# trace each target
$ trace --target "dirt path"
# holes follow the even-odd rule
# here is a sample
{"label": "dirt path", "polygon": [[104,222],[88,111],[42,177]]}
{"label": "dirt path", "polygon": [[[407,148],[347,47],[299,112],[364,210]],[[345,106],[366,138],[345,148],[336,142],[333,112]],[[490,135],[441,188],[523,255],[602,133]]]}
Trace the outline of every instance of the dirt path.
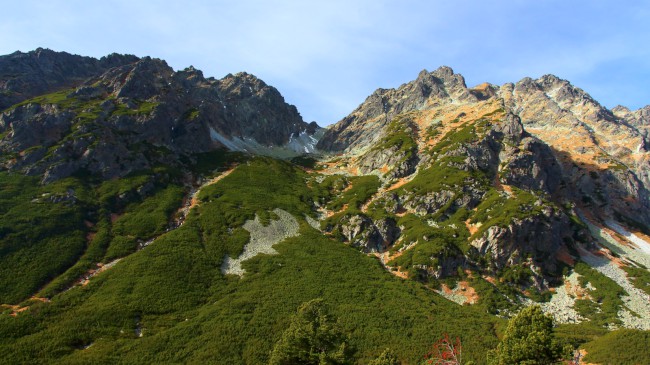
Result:
{"label": "dirt path", "polygon": [[176,226],[181,226],[190,210],[196,206],[200,204],[198,197],[202,189],[208,186],[216,183],[231,174],[235,170],[237,166],[235,165],[221,174],[209,180],[197,187],[192,187],[188,195],[184,200],[183,206],[177,212]]}
{"label": "dirt path", "polygon": [[[178,228],[183,225],[186,217],[189,213],[191,209],[199,204],[198,196],[201,190],[207,186],[216,183],[224,178],[234,171],[237,166],[235,165],[221,174],[209,180],[197,187],[193,187],[190,191],[188,195],[184,200],[183,205],[176,213],[177,218],[173,222],[171,226],[164,234],[170,231]],[[100,263],[95,264],[95,267],[89,270],[71,284],[71,285],[66,291],[78,286],[84,286],[88,284],[91,278],[114,267],[122,258],[118,258],[106,264]],[[141,250],[153,243],[157,237],[153,237],[146,241],[138,244],[136,252]],[[113,222],[121,216],[116,214],[111,214],[111,221]]]}

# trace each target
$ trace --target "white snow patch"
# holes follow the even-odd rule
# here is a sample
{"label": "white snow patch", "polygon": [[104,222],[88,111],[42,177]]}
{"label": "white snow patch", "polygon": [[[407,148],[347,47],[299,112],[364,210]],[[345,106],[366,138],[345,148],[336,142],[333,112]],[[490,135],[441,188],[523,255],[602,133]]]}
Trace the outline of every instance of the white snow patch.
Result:
{"label": "white snow patch", "polygon": [[[628,246],[622,244],[604,230],[587,219],[578,211],[578,215],[587,226],[592,236],[596,238],[600,244],[606,247],[618,255],[630,259],[647,267],[650,267],[650,255],[643,250]],[[614,222],[609,221],[605,224],[609,225]],[[614,224],[621,228],[619,224]],[[612,227],[613,230],[617,230]]]}
{"label": "white snow patch", "polygon": [[[253,138],[249,137],[239,138],[240,137],[228,138],[218,132],[210,126],[210,133],[212,140],[217,141],[230,150],[234,151],[247,152],[255,154],[270,156],[278,158],[289,158],[294,157],[303,153],[313,153],[317,152],[315,147],[318,140],[312,136],[309,136],[304,130],[296,138],[295,133],[291,134],[289,142],[283,146],[266,146],[259,143]],[[319,138],[324,132],[323,128],[323,132],[319,131],[314,135]]]}

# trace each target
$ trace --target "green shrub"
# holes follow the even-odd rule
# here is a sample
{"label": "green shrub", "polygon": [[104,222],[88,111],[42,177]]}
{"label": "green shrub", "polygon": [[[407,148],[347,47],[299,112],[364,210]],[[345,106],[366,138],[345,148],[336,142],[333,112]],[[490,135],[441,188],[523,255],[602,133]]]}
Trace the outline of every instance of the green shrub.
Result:
{"label": "green shrub", "polygon": [[347,339],[334,318],[329,313],[323,303],[322,299],[315,299],[301,305],[280,339],[276,344],[271,354],[269,364],[275,365],[290,364],[345,364],[352,363],[351,353]]}
{"label": "green shrub", "polygon": [[587,355],[583,360],[589,363],[612,364],[623,365],[650,364],[650,353],[648,350],[650,343],[650,331],[645,331],[629,329],[621,329],[606,334],[595,340],[584,345]]}
{"label": "green shrub", "polygon": [[570,346],[563,345],[555,338],[552,319],[543,313],[538,306],[532,306],[524,309],[515,317],[511,319],[501,341],[495,350],[488,354],[489,364],[500,365],[523,364],[530,365],[545,365],[555,363],[570,356],[571,350]]}

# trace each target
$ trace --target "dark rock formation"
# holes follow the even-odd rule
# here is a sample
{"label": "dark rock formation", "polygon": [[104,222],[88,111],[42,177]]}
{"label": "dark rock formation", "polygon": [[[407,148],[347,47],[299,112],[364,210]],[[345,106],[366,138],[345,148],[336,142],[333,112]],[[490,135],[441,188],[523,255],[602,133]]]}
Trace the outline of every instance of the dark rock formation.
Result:
{"label": "dark rock formation", "polygon": [[[286,103],[278,91],[252,75],[242,73],[227,76],[223,79],[204,78],[202,73],[192,67],[176,72],[163,61],[147,57],[140,59],[129,56],[110,55],[100,60],[44,50],[39,50],[26,54],[13,54],[0,60],[11,65],[8,69],[23,70],[20,83],[5,75],[3,86],[23,99],[3,99],[9,104],[40,93],[56,91],[7,108],[0,115],[0,148],[7,157],[2,163],[5,167],[22,170],[30,174],[43,174],[46,182],[62,178],[82,169],[109,179],[161,163],[178,163],[181,156],[208,151],[221,147],[245,151],[251,146],[262,148],[287,145],[293,137],[302,134],[312,135],[320,128],[314,123],[308,124],[303,121],[295,107]],[[302,152],[302,144],[294,142],[294,148]],[[27,69],[38,70],[28,74]]]}
{"label": "dark rock formation", "polygon": [[92,77],[98,76],[111,68],[129,64],[139,61],[137,57],[129,55],[112,54],[98,59],[74,55],[64,52],[55,52],[48,49],[39,48],[34,51],[23,53],[18,51],[6,56],[0,56],[0,111],[12,105],[35,96],[49,93],[60,89],[73,87]]}
{"label": "dark rock formation", "polygon": [[336,227],[341,235],[344,241],[355,247],[359,248],[364,252],[368,253],[375,252],[383,252],[393,244],[399,235],[400,231],[393,219],[387,218],[375,221],[363,215],[344,216]]}

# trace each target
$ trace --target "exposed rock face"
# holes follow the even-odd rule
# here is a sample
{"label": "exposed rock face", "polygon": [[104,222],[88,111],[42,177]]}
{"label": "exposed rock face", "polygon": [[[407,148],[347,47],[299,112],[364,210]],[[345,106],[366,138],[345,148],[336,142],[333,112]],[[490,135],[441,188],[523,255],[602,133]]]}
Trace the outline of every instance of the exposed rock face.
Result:
{"label": "exposed rock face", "polygon": [[0,56],[0,111],[12,105],[35,96],[49,93],[64,88],[72,87],[81,83],[91,77],[99,75],[111,68],[138,62],[137,56],[113,54],[98,59],[73,55],[63,52],[55,52],[51,50],[39,48],[37,50],[25,53],[19,52],[4,56]]}
{"label": "exposed rock face", "polygon": [[391,219],[385,219],[374,221],[369,218],[362,215],[352,215],[354,216],[344,217],[341,224],[338,225],[338,229],[345,241],[367,253],[374,252],[382,252],[393,244],[399,235],[399,229],[396,225],[395,221]]}
{"label": "exposed rock face", "polygon": [[[24,83],[17,84],[6,77],[1,84],[19,91],[23,97],[57,89],[56,93],[43,96],[6,109],[0,115],[0,149],[13,158],[4,161],[5,166],[32,174],[43,174],[46,182],[63,178],[82,168],[107,178],[119,176],[160,163],[177,163],[181,156],[208,151],[220,147],[245,151],[249,145],[261,149],[287,145],[285,155],[302,153],[317,142],[312,136],[320,129],[316,124],[303,122],[295,107],[286,103],[278,91],[252,75],[242,73],[227,76],[221,80],[203,77],[202,73],[192,67],[175,73],[164,61],[147,57],[138,59],[127,56],[112,55],[99,60],[42,50],[26,54],[14,54],[3,60],[18,68],[36,67],[55,81],[43,76],[44,84],[29,81],[37,76],[26,74]],[[75,88],[62,88],[78,83],[81,78],[86,80]],[[69,67],[79,70],[68,74]],[[19,99],[2,99],[11,102]]]}
{"label": "exposed rock face", "polygon": [[[424,71],[413,81],[391,90],[379,89],[347,117],[330,128],[320,142],[318,147],[333,151],[360,151],[372,145],[385,136],[388,123],[397,116],[409,112],[419,115],[419,150],[424,149],[423,131],[434,122],[455,112],[462,122],[469,112],[482,108],[489,103],[499,103],[506,114],[504,122],[494,130],[504,136],[504,147],[499,150],[503,183],[554,194],[561,185],[565,187],[563,193],[577,200],[603,196],[598,203],[607,205],[599,208],[605,216],[620,214],[631,216],[645,225],[650,225],[650,201],[647,196],[650,183],[650,158],[648,132],[650,124],[650,106],[634,111],[619,106],[610,112],[582,90],[550,74],[537,79],[525,78],[515,84],[506,84],[500,87],[485,83],[469,90],[465,85],[464,79],[446,66],[430,73]],[[360,159],[359,166],[362,172],[375,169],[385,161],[392,151],[376,151]],[[468,156],[467,164],[491,165],[493,161],[477,161],[470,148],[460,153]],[[584,176],[603,176],[596,183]],[[513,124],[510,119],[520,121]]]}
{"label": "exposed rock face", "polygon": [[512,114],[507,114],[504,123],[495,127],[495,131],[503,134],[503,147],[499,154],[501,183],[511,185],[527,190],[540,190],[550,194],[554,193],[559,186],[562,179],[562,172],[560,166],[548,145],[533,137],[524,131],[520,118]]}
{"label": "exposed rock face", "polygon": [[557,252],[571,237],[573,231],[568,219],[564,213],[551,209],[546,209],[541,216],[514,221],[507,227],[494,226],[489,228],[483,236],[471,242],[471,246],[476,250],[475,254],[490,257],[492,266],[498,269],[522,263],[526,261],[528,257],[532,257],[536,266],[541,267],[546,272],[559,274],[554,256]]}
{"label": "exposed rock face", "polygon": [[465,102],[470,102],[479,100],[466,87],[464,78],[460,74],[455,74],[451,68],[443,66],[433,72],[421,71],[416,80],[403,85],[396,89],[378,89],[347,117],[330,127],[325,136],[319,141],[318,148],[331,151],[340,151],[369,144],[380,136],[382,131],[394,117],[408,111],[421,110],[444,103]]}
{"label": "exposed rock face", "polygon": [[[574,183],[579,191],[575,194],[586,194],[590,186],[583,186],[578,175],[591,171],[599,175],[604,174],[612,176],[610,183],[601,185],[601,193],[609,196],[608,202],[615,211],[630,210],[647,225],[650,221],[650,203],[647,199],[638,199],[647,196],[647,190],[650,185],[649,171],[650,167],[647,135],[648,107],[633,113],[621,107],[617,108],[615,113],[606,109],[582,90],[552,75],[547,75],[535,80],[526,78],[515,84],[507,84],[501,87],[498,94],[509,108],[519,114],[527,131],[536,136],[554,149],[558,158],[563,164],[563,169],[569,180]],[[624,207],[619,202],[630,192],[638,201]],[[578,164],[583,170],[575,171],[572,164]]]}
{"label": "exposed rock face", "polygon": [[[430,73],[424,71],[413,81],[391,90],[378,89],[348,116],[330,128],[318,144],[321,149],[342,153],[361,174],[383,172],[388,180],[405,176],[418,182],[397,189],[392,199],[379,199],[392,214],[410,214],[433,223],[437,227],[463,208],[471,218],[487,196],[497,199],[494,191],[519,203],[518,210],[510,210],[509,221],[482,228],[480,236],[472,236],[473,254],[490,256],[495,269],[530,260],[545,273],[556,273],[555,252],[575,239],[584,239],[584,233],[571,224],[565,207],[573,205],[588,209],[601,220],[620,216],[650,228],[650,173],[648,133],[650,122],[650,106],[633,112],[621,106],[609,111],[582,90],[550,74],[537,79],[526,78],[515,84],[506,84],[500,87],[488,84],[467,88],[463,79],[446,66]],[[431,263],[419,263],[413,267],[430,276],[437,277],[466,264],[458,255],[431,256]],[[406,130],[416,146],[402,168],[389,169],[405,161],[403,150],[387,143],[395,133],[394,124],[404,120],[412,124]],[[487,212],[481,221],[470,228],[476,230],[495,216],[483,205]],[[430,181],[419,178],[423,171]],[[422,243],[412,242],[413,251]]]}
{"label": "exposed rock face", "polygon": [[381,171],[382,168],[386,168],[388,171],[384,177],[391,179],[403,177],[410,175],[415,172],[419,159],[416,151],[404,152],[395,146],[388,149],[375,149],[363,155],[359,162],[359,171],[363,174],[369,174],[377,170]]}

